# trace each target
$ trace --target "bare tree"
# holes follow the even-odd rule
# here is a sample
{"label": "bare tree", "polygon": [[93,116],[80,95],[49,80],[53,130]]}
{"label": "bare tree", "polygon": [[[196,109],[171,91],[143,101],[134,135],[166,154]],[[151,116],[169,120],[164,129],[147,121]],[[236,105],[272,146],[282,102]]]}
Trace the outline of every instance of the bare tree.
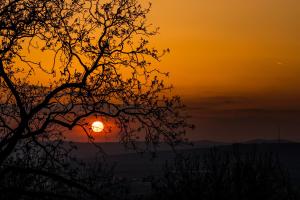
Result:
{"label": "bare tree", "polygon": [[[80,127],[92,141],[91,131],[87,119],[92,116],[104,117],[116,124],[120,137],[120,141],[135,148],[135,142],[139,140],[146,140],[147,148],[151,150],[162,141],[173,145],[183,140],[185,129],[189,126],[179,111],[183,106],[179,97],[171,97],[169,91],[172,87],[164,85],[164,77],[169,75],[152,66],[169,50],[159,51],[149,45],[149,39],[158,33],[158,29],[147,22],[147,15],[152,5],[136,0],[5,0],[0,0],[0,164],[3,173],[7,171],[9,163],[18,162],[27,167],[28,172],[50,177],[50,173],[40,170],[50,166],[54,169],[67,163],[69,150],[62,145],[64,137],[64,131],[71,130],[76,126]],[[56,175],[52,177],[61,181],[69,182]]]}

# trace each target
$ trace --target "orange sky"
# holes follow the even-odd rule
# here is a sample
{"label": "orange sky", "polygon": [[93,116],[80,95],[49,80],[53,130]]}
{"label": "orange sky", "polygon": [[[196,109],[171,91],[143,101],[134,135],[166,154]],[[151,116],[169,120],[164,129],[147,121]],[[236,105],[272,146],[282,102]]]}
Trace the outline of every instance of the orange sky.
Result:
{"label": "orange sky", "polygon": [[156,40],[156,44],[161,47],[170,47],[172,52],[163,59],[162,67],[172,73],[172,82],[186,94],[201,96],[207,91],[217,94],[231,94],[253,95],[269,93],[275,93],[294,94],[300,84],[298,76],[300,72],[300,1],[296,0],[190,0],[183,1],[178,0],[153,0],[153,6],[151,20],[161,28],[161,34]]}
{"label": "orange sky", "polygon": [[[294,98],[300,84],[299,76],[300,70],[300,0],[184,0],[151,0],[153,6],[149,18],[149,22],[160,27],[160,34],[152,39],[152,44],[159,49],[170,48],[172,52],[163,58],[160,67],[165,71],[171,72],[170,82],[176,86],[176,92],[190,99],[211,96],[251,96],[265,98],[267,94],[273,98],[285,96]],[[40,53],[32,51],[31,58],[40,60]],[[42,63],[51,66],[52,60],[44,59]],[[39,78],[44,81],[48,74],[39,74]],[[42,53],[45,57],[54,55]],[[147,3],[149,0],[141,0]]]}
{"label": "orange sky", "polygon": [[[170,48],[172,52],[165,56],[160,64],[161,70],[171,72],[170,83],[175,84],[175,93],[182,96],[189,107],[193,122],[197,127],[189,136],[194,139],[207,139],[236,141],[260,137],[265,138],[274,138],[279,123],[287,139],[300,139],[300,13],[300,0],[295,0],[150,0],[154,4],[148,21],[161,28],[160,34],[153,39],[152,44],[159,49]],[[104,141],[115,140],[107,136]],[[42,74],[38,77],[43,79]]]}
{"label": "orange sky", "polygon": [[286,138],[300,140],[300,77],[300,0],[294,0],[163,0],[153,0],[153,7],[150,19],[156,25],[161,26],[160,34],[154,42],[160,48],[167,47],[171,48],[171,53],[164,58],[161,64],[162,69],[172,72],[170,80],[176,87],[176,93],[182,95],[193,113],[193,121],[197,127],[193,134],[195,139],[242,140],[260,137],[265,138],[273,138],[277,133],[277,124],[281,125]]}
{"label": "orange sky", "polygon": [[[160,66],[163,70],[171,72],[170,82],[175,85],[175,93],[183,96],[192,117],[191,122],[196,125],[196,129],[188,134],[191,139],[198,140],[204,139],[228,141],[240,141],[257,138],[268,139],[278,138],[278,127],[281,126],[281,133],[283,138],[300,141],[300,11],[300,0],[294,0],[166,0],[152,0],[153,6],[149,21],[161,28],[160,35],[153,39],[153,44],[159,48],[171,48],[171,53],[163,58]],[[112,141],[116,140],[116,135],[105,134],[97,137],[102,141]]]}

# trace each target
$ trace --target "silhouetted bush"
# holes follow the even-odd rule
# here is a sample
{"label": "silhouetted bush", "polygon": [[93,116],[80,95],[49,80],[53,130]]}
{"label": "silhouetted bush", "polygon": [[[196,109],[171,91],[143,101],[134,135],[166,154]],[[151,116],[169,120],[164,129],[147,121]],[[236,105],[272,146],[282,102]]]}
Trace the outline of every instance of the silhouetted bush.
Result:
{"label": "silhouetted bush", "polygon": [[128,194],[128,188],[126,185],[126,180],[115,177],[114,172],[114,167],[104,163],[106,162],[99,159],[92,163],[68,162],[73,164],[66,166],[53,166],[49,165],[43,168],[34,167],[15,162],[0,169],[0,200],[42,200],[63,200],[68,199],[93,200],[100,199],[104,200],[109,199],[123,200],[127,198]]}
{"label": "silhouetted bush", "polygon": [[154,193],[152,199],[174,199],[191,200],[195,199],[206,200],[260,200],[292,200],[297,198],[290,182],[288,173],[282,166],[277,157],[270,153],[260,153],[256,151],[245,153],[241,153],[237,148],[230,152],[219,152],[216,148],[204,156],[194,154],[177,156],[173,164],[167,163],[164,170],[164,177],[153,182]]}

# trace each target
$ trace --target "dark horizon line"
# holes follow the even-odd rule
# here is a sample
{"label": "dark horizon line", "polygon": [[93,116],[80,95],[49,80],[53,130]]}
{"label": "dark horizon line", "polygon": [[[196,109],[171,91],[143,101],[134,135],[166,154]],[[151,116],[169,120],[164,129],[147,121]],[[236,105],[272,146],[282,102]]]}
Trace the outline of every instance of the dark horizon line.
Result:
{"label": "dark horizon line", "polygon": [[[207,143],[224,144],[237,144],[258,143],[299,143],[300,145],[300,142],[295,139],[283,139],[285,138],[277,139],[270,139],[254,138],[256,139],[251,139],[247,140],[230,142],[226,141],[212,140],[207,139],[199,140],[190,140],[189,143]],[[102,141],[104,142],[93,142],[96,144],[119,144],[124,145],[120,142],[108,142]],[[93,144],[90,142],[83,142],[77,141],[65,140],[65,142],[69,142],[79,144]],[[184,144],[188,145],[189,144],[184,142],[179,145],[184,145]],[[144,143],[144,141],[137,141],[137,143]],[[159,144],[167,144],[163,142]]]}

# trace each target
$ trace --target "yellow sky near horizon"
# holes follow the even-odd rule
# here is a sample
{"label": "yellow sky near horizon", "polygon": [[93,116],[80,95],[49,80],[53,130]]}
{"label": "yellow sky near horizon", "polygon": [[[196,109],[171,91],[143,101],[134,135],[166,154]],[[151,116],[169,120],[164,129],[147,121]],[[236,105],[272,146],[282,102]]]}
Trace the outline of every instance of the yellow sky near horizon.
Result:
{"label": "yellow sky near horizon", "polygon": [[167,47],[171,48],[171,54],[165,56],[161,64],[162,69],[172,72],[170,80],[175,86],[178,93],[193,99],[197,97],[222,95],[227,96],[246,96],[266,98],[270,96],[274,98],[292,98],[299,89],[300,83],[299,75],[300,69],[300,1],[293,0],[187,0],[152,0],[153,6],[150,19],[153,24],[161,27],[160,34],[153,43],[160,48]]}

